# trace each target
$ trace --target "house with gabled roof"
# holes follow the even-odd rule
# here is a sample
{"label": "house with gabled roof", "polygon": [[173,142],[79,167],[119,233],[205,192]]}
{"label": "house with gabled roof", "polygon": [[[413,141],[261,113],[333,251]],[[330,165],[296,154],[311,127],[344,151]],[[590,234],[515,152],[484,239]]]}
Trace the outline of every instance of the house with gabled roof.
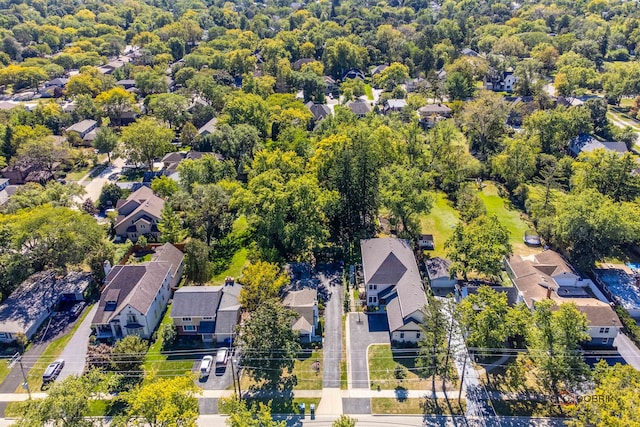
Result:
{"label": "house with gabled roof", "polygon": [[146,339],[150,338],[160,322],[171,296],[172,288],[178,284],[182,275],[184,255],[172,245],[168,243],[157,249],[150,262],[136,264],[118,265],[108,270],[105,280],[105,286],[100,298],[97,310],[92,321],[92,326],[98,339],[117,340],[129,335],[136,335]]}
{"label": "house with gabled roof", "polygon": [[505,260],[506,270],[518,291],[518,302],[524,302],[531,310],[535,310],[535,304],[545,299],[551,299],[558,305],[565,303],[574,303],[579,311],[585,313],[588,323],[588,332],[591,339],[589,345],[602,346],[611,346],[622,325],[620,320],[615,311],[607,300],[597,289],[591,280],[582,278],[560,254],[550,249],[538,254],[526,257],[515,255]]}
{"label": "house with gabled roof", "polygon": [[119,200],[116,205],[119,214],[115,223],[115,234],[122,239],[128,239],[134,242],[142,235],[148,235],[156,241],[160,235],[157,224],[164,206],[164,200],[153,193],[149,187],[143,186],[126,198]]}
{"label": "house with gabled roof", "polygon": [[426,293],[413,251],[408,241],[394,238],[375,238],[361,241],[362,264],[367,305],[386,310],[392,343],[411,342],[418,342],[421,338],[421,324],[423,320],[423,309],[427,303]]}
{"label": "house with gabled roof", "polygon": [[241,306],[238,299],[242,286],[238,284],[232,279],[227,279],[223,286],[183,286],[174,293],[170,316],[176,327],[179,336],[199,336],[203,342],[211,342],[231,344],[234,336],[236,327],[239,321],[241,312]]}
{"label": "house with gabled roof", "polygon": [[316,330],[319,318],[318,307],[317,289],[306,288],[301,290],[289,291],[283,300],[283,305],[296,313],[297,317],[292,321],[292,329],[298,333],[302,341],[307,342],[311,342],[316,336]]}

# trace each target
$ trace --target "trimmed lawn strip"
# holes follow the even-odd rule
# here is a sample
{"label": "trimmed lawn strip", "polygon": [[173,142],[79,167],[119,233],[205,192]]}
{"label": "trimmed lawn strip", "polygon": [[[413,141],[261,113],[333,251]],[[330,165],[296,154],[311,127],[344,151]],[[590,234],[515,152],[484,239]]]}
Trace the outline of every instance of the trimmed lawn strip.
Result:
{"label": "trimmed lawn strip", "polygon": [[464,414],[466,407],[466,403],[463,399],[459,404],[457,399],[446,400],[448,399],[412,398],[403,399],[391,398],[372,398],[371,401],[372,414],[397,414],[420,415],[428,414],[449,415],[459,415]]}
{"label": "trimmed lawn strip", "polygon": [[[296,390],[322,390],[323,364],[323,354],[322,350],[303,350],[302,354],[296,359],[293,371],[290,375],[285,374],[282,378],[286,378],[290,376],[296,376],[297,382],[293,389]],[[260,387],[249,375],[242,375],[241,380],[241,389],[245,391],[253,387]],[[320,363],[320,369],[317,374],[313,366],[317,358]]]}
{"label": "trimmed lawn strip", "polygon": [[[414,353],[409,349],[402,349],[394,354],[388,344],[374,345],[369,347],[368,356],[368,366],[372,390],[382,389],[387,390],[403,389],[422,390],[430,390],[432,386],[431,377],[424,379],[418,376],[415,364],[418,348]],[[401,381],[396,379],[394,375],[394,371],[397,363],[407,368],[407,375],[405,379]],[[442,387],[442,380],[436,377],[436,387]],[[447,384],[450,391],[455,389],[451,384]]]}
{"label": "trimmed lawn strip", "polygon": [[[195,356],[183,356],[187,359],[170,359],[168,355],[161,352],[163,340],[159,333],[158,338],[148,349],[143,366],[146,376],[153,372],[159,374],[163,377],[173,377],[188,374],[192,371]],[[172,322],[170,315],[171,306],[169,305],[158,328],[158,332],[161,326]]]}
{"label": "trimmed lawn strip", "polygon": [[452,202],[448,200],[444,193],[438,191],[434,205],[431,211],[428,215],[422,215],[420,218],[422,232],[428,234],[433,234],[436,248],[432,251],[426,251],[424,252],[432,257],[445,257],[445,251],[444,244],[451,236],[455,227],[459,221],[457,212],[453,206]]}
{"label": "trimmed lawn strip", "polygon": [[365,93],[368,99],[370,100],[374,100],[373,91],[371,86],[369,85],[371,84],[365,84]]}
{"label": "trimmed lawn strip", "polygon": [[[30,389],[33,393],[42,389],[42,377],[48,365],[58,358],[68,343],[88,314],[93,306],[93,304],[86,307],[81,315],[68,333],[58,338],[50,343],[29,371],[27,375],[27,382]],[[16,389],[16,393],[26,393],[26,390],[21,385]]]}
{"label": "trimmed lawn strip", "polygon": [[497,415],[508,416],[541,417],[565,417],[569,415],[562,411],[562,407],[551,402],[547,402],[524,400],[492,400],[492,405],[495,410]]}
{"label": "trimmed lawn strip", "polygon": [[[118,415],[122,410],[122,404],[116,400],[92,400],[89,401],[89,411],[88,416],[93,417],[111,416]],[[18,418],[22,412],[21,409],[25,403],[24,401],[15,401],[11,402],[8,402],[5,410],[4,417],[7,418]]]}
{"label": "trimmed lawn strip", "polygon": [[0,383],[2,383],[4,381],[11,371],[8,361],[5,362],[7,363],[0,363]]}

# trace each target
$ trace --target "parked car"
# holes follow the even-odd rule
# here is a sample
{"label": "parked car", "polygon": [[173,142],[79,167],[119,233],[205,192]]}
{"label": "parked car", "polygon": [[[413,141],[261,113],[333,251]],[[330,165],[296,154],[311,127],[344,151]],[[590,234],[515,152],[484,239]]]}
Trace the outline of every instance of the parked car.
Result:
{"label": "parked car", "polygon": [[86,305],[87,304],[83,301],[77,303],[72,307],[70,311],[70,315],[74,318],[77,318],[82,312]]}
{"label": "parked car", "polygon": [[200,378],[203,378],[209,375],[213,365],[213,356],[209,355],[207,355],[203,357],[203,358],[200,365]]}
{"label": "parked car", "polygon": [[57,378],[61,371],[64,366],[64,359],[59,359],[48,365],[43,375],[43,384],[49,383],[53,381]]}
{"label": "parked car", "polygon": [[229,353],[229,349],[225,347],[223,347],[217,350],[215,363],[216,367],[216,375],[219,371],[221,374],[225,370],[227,363]]}

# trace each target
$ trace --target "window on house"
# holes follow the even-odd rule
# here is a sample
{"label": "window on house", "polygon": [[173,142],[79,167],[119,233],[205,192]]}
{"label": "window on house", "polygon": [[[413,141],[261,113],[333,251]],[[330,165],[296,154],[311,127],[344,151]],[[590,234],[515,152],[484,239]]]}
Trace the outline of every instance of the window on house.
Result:
{"label": "window on house", "polygon": [[196,326],[194,325],[184,325],[183,328],[184,331],[187,332],[191,332],[196,331]]}
{"label": "window on house", "polygon": [[400,335],[400,339],[404,339],[405,334],[403,333],[405,332],[401,332]]}
{"label": "window on house", "polygon": [[416,338],[419,339],[421,338],[421,333],[419,332],[416,333]]}
{"label": "window on house", "polygon": [[144,223],[143,225],[142,223],[140,226],[141,229],[144,229],[145,227]]}
{"label": "window on house", "polygon": [[213,317],[209,316],[205,316],[204,318],[203,316],[203,320],[213,320]]}
{"label": "window on house", "polygon": [[190,317],[183,317],[182,320],[184,322],[192,322],[192,318]]}
{"label": "window on house", "polygon": [[606,327],[605,329],[605,327],[601,327],[599,333],[609,333],[610,329],[611,328]]}
{"label": "window on house", "polygon": [[377,286],[375,283],[373,286],[374,291],[375,290],[377,290]]}
{"label": "window on house", "polygon": [[0,333],[0,339],[7,339],[9,338],[7,333]]}
{"label": "window on house", "polygon": [[127,322],[131,324],[132,323],[138,323],[137,320],[136,316],[132,314],[128,314],[130,315],[127,315]]}
{"label": "window on house", "polygon": [[607,344],[609,342],[609,338],[607,337],[602,339],[602,344]]}

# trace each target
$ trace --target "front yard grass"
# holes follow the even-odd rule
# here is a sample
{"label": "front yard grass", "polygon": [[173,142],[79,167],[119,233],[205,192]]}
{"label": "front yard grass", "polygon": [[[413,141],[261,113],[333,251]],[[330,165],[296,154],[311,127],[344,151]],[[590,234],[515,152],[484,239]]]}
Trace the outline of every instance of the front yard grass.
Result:
{"label": "front yard grass", "polygon": [[[284,374],[282,378],[283,380],[291,376],[296,376],[297,382],[293,388],[295,390],[322,390],[323,366],[323,354],[322,350],[303,350],[301,355],[296,359],[293,371],[290,375]],[[241,378],[241,388],[243,392],[251,388],[255,388],[260,386],[248,375],[244,373]],[[320,363],[320,369],[317,373],[313,366],[317,359]]]}
{"label": "front yard grass", "polygon": [[[417,349],[401,349],[393,352],[389,344],[371,345],[368,351],[368,360],[369,376],[372,390],[376,390],[379,388],[385,390],[417,389],[424,390],[429,390],[433,387],[431,378],[426,379],[419,377],[415,364],[416,359]],[[394,373],[397,364],[404,366],[407,370],[407,375],[405,379],[401,381],[396,379]],[[441,378],[436,378],[436,388],[441,388],[442,382]],[[447,389],[454,390],[454,386],[447,381]]]}
{"label": "front yard grass", "polygon": [[[30,391],[37,392],[41,390],[42,386],[42,377],[48,365],[58,358],[70,340],[93,307],[93,305],[88,305],[80,317],[76,321],[76,322],[68,333],[52,341],[47,347],[29,371],[27,375],[27,381]],[[21,385],[16,389],[16,393],[26,393],[26,389]]]}
{"label": "front yard grass", "polygon": [[[310,414],[310,405],[314,404],[317,410],[320,400],[320,398],[295,398],[291,399],[285,398],[275,398],[271,399],[267,398],[249,398],[244,399],[250,406],[262,403],[269,407],[270,407],[272,414],[299,414],[299,405],[304,402],[305,406],[305,414]],[[220,405],[219,409],[221,414],[226,414],[224,405]]]}
{"label": "front yard grass", "polygon": [[543,251],[540,247],[532,247],[525,245],[523,240],[525,232],[533,228],[526,215],[518,209],[512,206],[509,200],[500,196],[497,186],[492,182],[483,182],[483,188],[479,195],[480,199],[484,202],[487,211],[487,215],[495,215],[499,220],[501,224],[507,228],[510,234],[513,252],[517,254],[527,255]]}
{"label": "front yard grass", "polygon": [[[187,374],[191,372],[195,361],[194,356],[169,356],[161,352],[163,341],[159,333],[158,338],[148,349],[143,366],[146,376],[154,373],[163,377],[173,377]],[[158,329],[158,332],[163,325],[171,323],[170,312],[171,306],[169,305]]]}
{"label": "front yard grass", "polygon": [[419,415],[427,414],[450,415],[459,415],[464,414],[466,407],[466,403],[463,399],[460,403],[455,399],[448,400],[446,399],[412,398],[401,399],[393,398],[371,398],[371,408],[373,414],[396,414]]}
{"label": "front yard grass", "polygon": [[431,234],[434,236],[435,250],[425,252],[432,257],[445,257],[445,251],[444,244],[451,236],[455,227],[459,221],[458,217],[458,213],[453,206],[452,202],[448,200],[444,193],[438,192],[436,196],[436,200],[431,211],[428,215],[422,215],[420,219],[422,232],[426,234]]}
{"label": "front yard grass", "polygon": [[374,100],[374,97],[372,87],[369,85],[371,84],[365,84],[365,93],[368,99],[370,100]]}

